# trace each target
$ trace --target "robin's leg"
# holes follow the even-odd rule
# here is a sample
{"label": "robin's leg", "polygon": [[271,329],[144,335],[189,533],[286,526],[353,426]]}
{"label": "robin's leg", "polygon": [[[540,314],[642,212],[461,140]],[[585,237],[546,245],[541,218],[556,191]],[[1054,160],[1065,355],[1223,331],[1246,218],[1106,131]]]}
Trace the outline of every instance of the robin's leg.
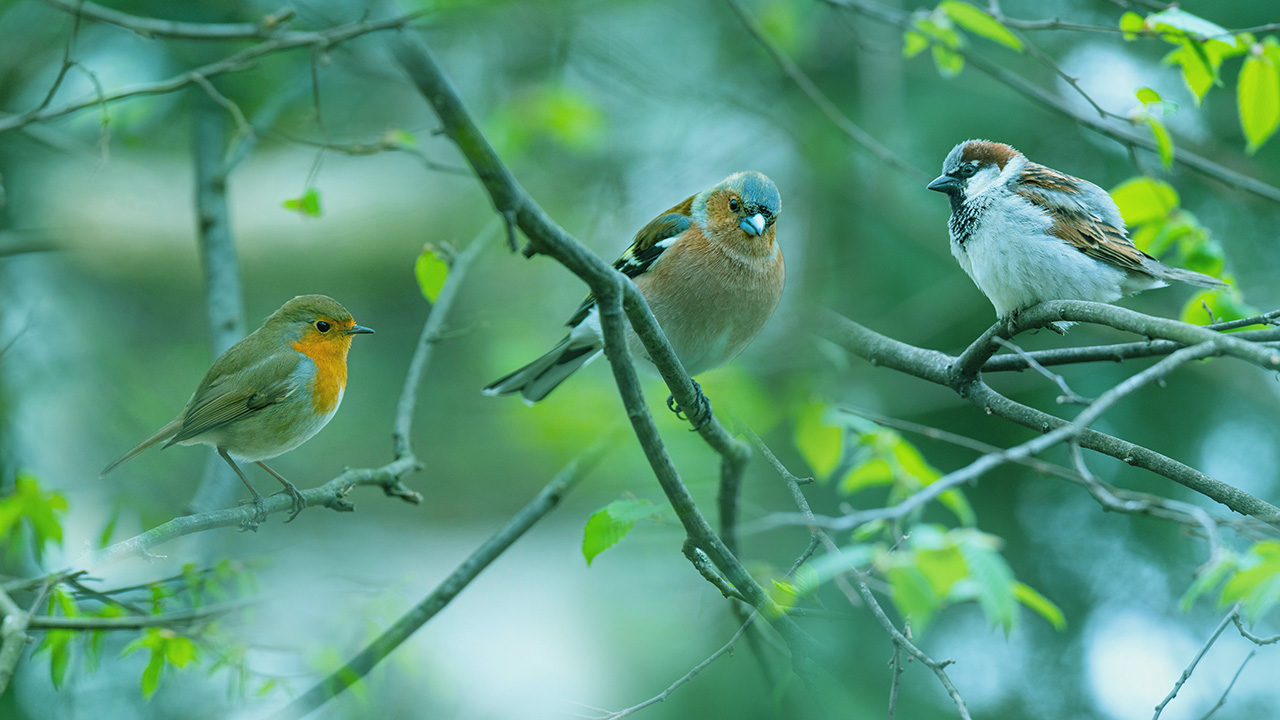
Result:
{"label": "robin's leg", "polygon": [[263,498],[249,482],[246,476],[238,466],[226,452],[223,448],[218,447],[217,452],[230,466],[240,478],[253,495],[252,501],[256,508],[254,520],[255,523],[261,523],[266,517]]}
{"label": "robin's leg", "polygon": [[675,403],[673,394],[667,397],[667,406],[680,420],[692,420],[694,416],[698,418],[693,430],[701,429],[710,419],[712,415],[710,402],[702,391],[697,381],[690,379],[698,396],[695,405],[696,411],[695,415],[689,415],[682,407]]}
{"label": "robin's leg", "polygon": [[280,482],[284,487],[284,491],[288,493],[292,499],[292,511],[290,516],[285,522],[290,522],[306,507],[306,503],[299,490],[292,483],[260,461],[256,463]]}

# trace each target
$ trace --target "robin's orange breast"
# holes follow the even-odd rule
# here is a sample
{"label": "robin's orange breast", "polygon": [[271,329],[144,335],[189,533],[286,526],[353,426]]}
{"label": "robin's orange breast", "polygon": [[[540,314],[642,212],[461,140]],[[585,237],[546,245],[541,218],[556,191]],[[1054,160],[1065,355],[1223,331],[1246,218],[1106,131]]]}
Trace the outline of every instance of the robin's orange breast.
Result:
{"label": "robin's orange breast", "polygon": [[311,385],[311,398],[314,411],[318,414],[328,414],[335,411],[344,390],[347,378],[347,356],[351,343],[351,336],[308,336],[291,344],[294,349],[311,359],[315,364],[316,372]]}

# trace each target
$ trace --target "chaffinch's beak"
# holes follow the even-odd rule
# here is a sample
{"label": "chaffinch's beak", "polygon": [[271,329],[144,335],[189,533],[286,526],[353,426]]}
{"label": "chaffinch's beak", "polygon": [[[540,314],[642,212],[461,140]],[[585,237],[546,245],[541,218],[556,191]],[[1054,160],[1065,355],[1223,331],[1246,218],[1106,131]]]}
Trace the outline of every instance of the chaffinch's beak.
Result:
{"label": "chaffinch's beak", "polygon": [[765,220],[762,214],[756,213],[750,217],[742,220],[739,225],[742,229],[750,235],[758,236],[763,233],[765,226]]}
{"label": "chaffinch's beak", "polygon": [[947,175],[942,175],[935,179],[927,185],[927,189],[950,194],[956,191],[959,186],[959,179]]}
{"label": "chaffinch's beak", "polygon": [[344,334],[348,335],[359,334],[374,334],[375,331],[369,328],[358,325],[354,325],[353,327],[345,331]]}

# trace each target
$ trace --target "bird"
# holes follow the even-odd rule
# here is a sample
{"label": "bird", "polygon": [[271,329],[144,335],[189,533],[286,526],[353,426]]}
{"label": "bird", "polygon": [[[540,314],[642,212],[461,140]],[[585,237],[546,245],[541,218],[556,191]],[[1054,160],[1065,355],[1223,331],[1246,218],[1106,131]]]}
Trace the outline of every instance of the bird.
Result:
{"label": "bird", "polygon": [[[944,159],[942,174],[926,187],[949,195],[951,211],[949,226],[952,255],[993,305],[1000,319],[1009,318],[1021,310],[1047,300],[1072,299],[1111,303],[1123,296],[1177,282],[1208,288],[1223,288],[1227,284],[1211,276],[1167,265],[1138,249],[1130,239],[1119,210],[1107,192],[1095,184],[1036,163],[1008,144],[972,138],[955,146]],[[1049,327],[1063,333],[1071,323],[1055,322]]]}
{"label": "bird", "polygon": [[[778,188],[767,176],[752,170],[734,174],[663,212],[639,230],[613,267],[633,279],[686,371],[692,377],[732,360],[755,338],[772,315],[782,295],[786,268],[776,236],[776,223],[782,208]],[[600,355],[604,344],[596,299],[590,293],[567,322],[569,334],[547,353],[483,388],[486,395],[520,394],[528,405],[540,401],[577,370]],[[650,358],[633,330],[628,326],[628,344],[634,356],[651,366]],[[709,405],[695,380],[698,400],[698,426],[710,420]],[[680,418],[682,411],[669,396],[668,405]]]}
{"label": "bird", "polygon": [[375,332],[355,323],[351,314],[337,301],[322,294],[296,296],[266,318],[262,326],[218,356],[178,417],[101,470],[99,478],[153,446],[205,444],[214,447],[251,491],[259,520],[263,517],[263,499],[235,461],[254,462],[280,482],[292,499],[290,522],[306,506],[300,492],[293,484],[262,462],[293,450],[320,431],[336,413],[344,394],[347,378],[347,357],[354,335]]}

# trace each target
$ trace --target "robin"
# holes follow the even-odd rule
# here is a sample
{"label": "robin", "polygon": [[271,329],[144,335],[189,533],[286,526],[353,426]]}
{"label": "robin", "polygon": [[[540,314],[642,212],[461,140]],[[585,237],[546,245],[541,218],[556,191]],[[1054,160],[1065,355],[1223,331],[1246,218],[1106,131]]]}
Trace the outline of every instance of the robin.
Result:
{"label": "robin", "polygon": [[336,301],[324,295],[304,295],[293,298],[266,319],[262,326],[223,353],[213,364],[182,411],[175,419],[102,470],[100,477],[158,443],[167,446],[201,444],[212,445],[250,490],[260,514],[263,500],[234,460],[253,461],[279,481],[293,500],[290,521],[306,506],[300,492],[293,484],[262,462],[294,449],[320,431],[336,413],[344,393],[347,376],[346,358],[354,335],[375,332],[356,324],[348,311]]}

